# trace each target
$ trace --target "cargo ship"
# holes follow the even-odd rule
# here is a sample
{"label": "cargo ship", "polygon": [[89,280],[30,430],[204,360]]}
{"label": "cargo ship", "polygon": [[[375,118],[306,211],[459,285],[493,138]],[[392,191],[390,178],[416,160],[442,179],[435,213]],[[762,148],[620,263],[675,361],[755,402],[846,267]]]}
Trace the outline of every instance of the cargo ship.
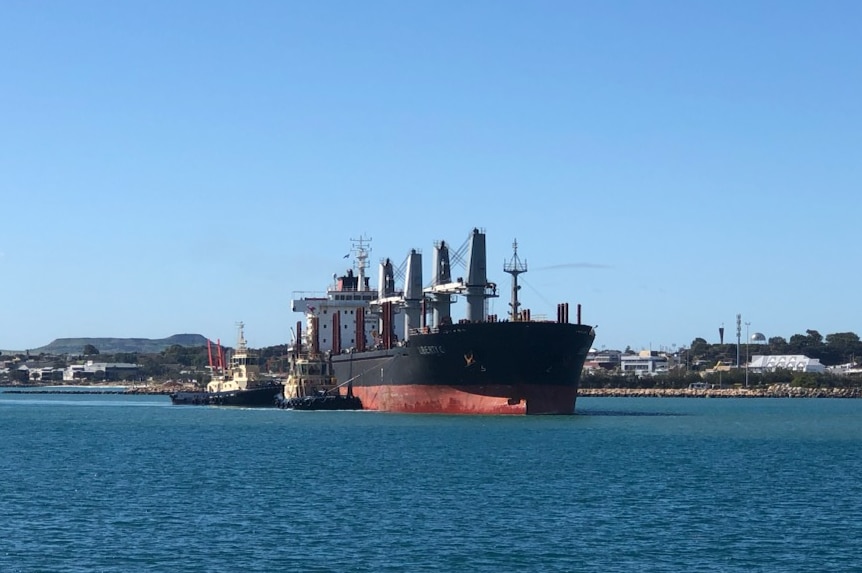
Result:
{"label": "cargo ship", "polygon": [[[526,261],[520,260],[515,241],[512,258],[504,263],[503,270],[511,276],[511,299],[506,319],[488,313],[488,300],[497,297],[497,284],[488,281],[485,233],[477,228],[454,254],[454,261],[465,260],[465,278],[452,276],[449,245],[443,240],[435,244],[430,286],[423,285],[421,252],[412,249],[399,269],[404,268],[403,290],[396,290],[396,267],[389,258],[380,262],[378,287],[372,289],[367,272],[371,240],[362,238],[353,241],[354,265],[343,276],[334,275],[334,281],[323,295],[295,293],[291,309],[319,322],[320,349],[328,354],[335,378],[342,384],[349,384],[365,409],[398,412],[456,414],[574,414],[580,374],[596,333],[594,327],[581,323],[581,312],[578,304],[575,323],[569,322],[569,303],[558,304],[556,320],[532,318],[530,310],[520,308],[518,276],[528,271]],[[465,302],[464,318],[453,320],[451,308],[460,296]]]}
{"label": "cargo ship", "polygon": [[203,405],[253,407],[275,407],[277,398],[282,392],[282,383],[278,380],[265,378],[261,374],[256,354],[249,350],[244,334],[244,326],[241,321],[238,325],[238,334],[237,347],[226,363],[220,342],[213,348],[211,342],[207,341],[209,362],[212,378],[205,391],[193,392],[178,392],[170,394],[171,402],[176,405]]}

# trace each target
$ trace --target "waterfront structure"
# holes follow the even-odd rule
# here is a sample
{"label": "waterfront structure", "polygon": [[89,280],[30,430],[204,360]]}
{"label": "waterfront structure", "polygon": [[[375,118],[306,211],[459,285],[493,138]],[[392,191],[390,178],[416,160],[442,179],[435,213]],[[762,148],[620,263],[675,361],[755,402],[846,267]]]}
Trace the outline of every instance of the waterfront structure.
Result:
{"label": "waterfront structure", "polygon": [[598,350],[594,348],[587,354],[587,359],[584,365],[584,369],[588,370],[599,369],[599,368],[612,371],[620,368],[621,362],[622,352],[618,350]]}
{"label": "waterfront structure", "polygon": [[12,365],[7,368],[7,372],[14,370],[25,373],[18,375],[34,383],[57,382],[78,382],[96,379],[97,380],[117,381],[133,379],[137,376],[140,368],[139,364],[123,363],[113,363],[88,361],[82,364],[74,364],[63,368],[53,367],[54,361],[27,361],[17,365]]}
{"label": "waterfront structure", "polygon": [[790,370],[796,372],[800,372],[821,373],[826,371],[826,366],[820,363],[819,359],[814,358],[810,358],[804,355],[753,355],[751,361],[748,365],[749,370],[754,373],[773,372],[780,370]]}
{"label": "waterfront structure", "polygon": [[639,376],[647,375],[649,376],[667,372],[669,363],[667,355],[655,351],[643,350],[636,355],[622,355],[620,358],[620,369],[623,374],[633,373]]}
{"label": "waterfront structure", "polygon": [[91,360],[83,364],[73,364],[63,369],[62,378],[64,382],[70,382],[100,378],[116,381],[133,378],[137,375],[140,368],[139,364],[125,363],[115,363],[95,362]]}

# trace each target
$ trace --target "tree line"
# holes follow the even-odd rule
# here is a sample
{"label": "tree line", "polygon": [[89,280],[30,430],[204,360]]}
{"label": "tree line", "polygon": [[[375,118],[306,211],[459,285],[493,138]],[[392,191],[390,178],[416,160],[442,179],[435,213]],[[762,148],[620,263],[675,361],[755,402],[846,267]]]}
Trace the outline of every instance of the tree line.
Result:
{"label": "tree line", "polygon": [[[709,344],[704,338],[695,338],[689,348],[682,348],[674,353],[674,362],[668,372],[649,376],[638,376],[634,373],[624,373],[598,369],[585,373],[581,381],[581,386],[587,388],[685,388],[694,383],[705,382],[715,387],[752,387],[788,384],[792,386],[812,388],[823,387],[862,387],[862,375],[840,375],[832,372],[820,373],[810,373],[779,369],[773,372],[752,372],[744,367],[754,355],[802,355],[820,360],[825,367],[846,364],[858,364],[862,358],[862,342],[857,334],[850,332],[829,334],[824,337],[817,330],[806,330],[805,334],[794,335],[788,340],[781,337],[773,337],[762,343]],[[714,367],[720,364],[733,366],[730,370],[719,371]],[[738,354],[740,367],[735,369]],[[635,353],[628,348],[626,353]]]}
{"label": "tree line", "polygon": [[[745,384],[744,366],[753,355],[801,354],[818,359],[827,366],[859,362],[862,357],[862,340],[853,332],[834,333],[823,336],[816,330],[806,330],[804,334],[796,334],[787,339],[780,337],[769,338],[765,343],[739,343],[711,344],[702,338],[695,338],[689,348],[678,349],[674,355],[676,366],[667,373],[649,377],[622,376],[618,373],[599,371],[584,377],[583,384],[587,387],[594,384],[598,387],[653,387],[657,386],[682,387],[694,382],[704,381],[703,370],[713,368],[717,363],[736,365],[738,352],[740,368],[723,373],[720,382],[717,376],[715,382],[723,384]],[[88,345],[82,348],[81,357],[102,362],[114,362],[138,364],[137,379],[178,379],[190,372],[199,380],[208,378],[209,352],[207,346],[189,346],[173,345],[157,353],[125,352],[101,355],[95,347]],[[847,381],[836,380],[827,375],[794,375],[781,371],[774,373],[748,374],[748,383],[766,384],[796,382],[802,385],[840,385]],[[261,370],[265,372],[284,373],[287,367],[288,346],[284,344],[257,349]],[[77,360],[64,357],[52,357],[54,368],[63,368]],[[705,381],[712,383],[713,374],[708,374]],[[233,351],[229,346],[223,349],[226,355]],[[45,359],[50,357],[41,355],[33,358]],[[633,353],[632,349],[626,349],[626,353]]]}
{"label": "tree line", "polygon": [[857,334],[850,332],[828,334],[824,337],[816,330],[806,330],[804,334],[795,334],[788,340],[782,337],[771,337],[764,343],[747,343],[743,340],[738,347],[735,343],[727,344],[709,344],[704,338],[695,338],[692,342],[690,348],[681,350],[690,365],[702,361],[713,365],[720,360],[725,363],[730,362],[736,364],[737,351],[739,351],[741,365],[747,361],[745,356],[762,355],[802,355],[817,359],[826,366],[854,363],[862,359],[862,342]]}

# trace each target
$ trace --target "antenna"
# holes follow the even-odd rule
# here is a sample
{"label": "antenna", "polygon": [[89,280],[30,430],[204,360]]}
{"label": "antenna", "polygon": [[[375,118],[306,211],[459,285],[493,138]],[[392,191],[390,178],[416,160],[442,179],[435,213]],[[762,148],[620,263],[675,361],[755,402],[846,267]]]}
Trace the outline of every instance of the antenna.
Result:
{"label": "antenna", "polygon": [[242,321],[238,321],[236,324],[238,330],[237,345],[237,352],[245,352],[247,349],[246,341],[244,337],[244,324]]}
{"label": "antenna", "polygon": [[365,271],[368,267],[368,260],[371,250],[370,246],[371,238],[361,236],[357,239],[350,239],[353,244],[352,250],[355,254],[356,259],[355,263],[358,273],[358,284],[357,291],[365,290]]}
{"label": "antenna", "polygon": [[508,262],[504,261],[504,265],[503,270],[512,276],[512,288],[510,305],[511,309],[509,313],[512,321],[519,321],[521,317],[519,310],[520,304],[518,297],[518,292],[521,288],[518,284],[518,276],[523,273],[527,273],[527,260],[521,261],[517,254],[518,244],[516,238],[513,242],[513,256]]}

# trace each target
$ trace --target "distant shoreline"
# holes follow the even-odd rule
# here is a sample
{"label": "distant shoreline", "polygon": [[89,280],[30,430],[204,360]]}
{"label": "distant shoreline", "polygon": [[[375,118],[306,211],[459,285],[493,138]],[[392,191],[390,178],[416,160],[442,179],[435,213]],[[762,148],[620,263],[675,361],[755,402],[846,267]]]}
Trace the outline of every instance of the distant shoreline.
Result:
{"label": "distant shoreline", "polygon": [[862,398],[862,388],[858,387],[848,388],[814,388],[792,387],[785,385],[775,385],[764,388],[720,388],[700,389],[642,388],[606,388],[602,389],[588,388],[581,388],[578,392],[578,397],[672,397],[695,398]]}
{"label": "distant shoreline", "polygon": [[0,386],[0,393],[17,394],[101,394],[124,395],[167,395],[179,391],[192,391],[198,389],[188,385],[178,385],[167,387],[163,385],[119,384],[103,383],[105,384],[80,385],[44,384]]}
{"label": "distant shoreline", "polygon": [[[763,388],[722,388],[698,389],[642,388],[580,388],[577,397],[624,397],[629,398],[650,397],[701,398],[862,398],[862,387],[844,388],[813,388],[791,387],[784,385],[776,385]],[[103,394],[126,395],[168,395],[174,392],[200,390],[189,386],[175,386],[166,388],[162,385],[137,385],[105,384],[103,385],[45,385],[41,386],[27,385],[0,387],[0,393],[19,394]]]}

